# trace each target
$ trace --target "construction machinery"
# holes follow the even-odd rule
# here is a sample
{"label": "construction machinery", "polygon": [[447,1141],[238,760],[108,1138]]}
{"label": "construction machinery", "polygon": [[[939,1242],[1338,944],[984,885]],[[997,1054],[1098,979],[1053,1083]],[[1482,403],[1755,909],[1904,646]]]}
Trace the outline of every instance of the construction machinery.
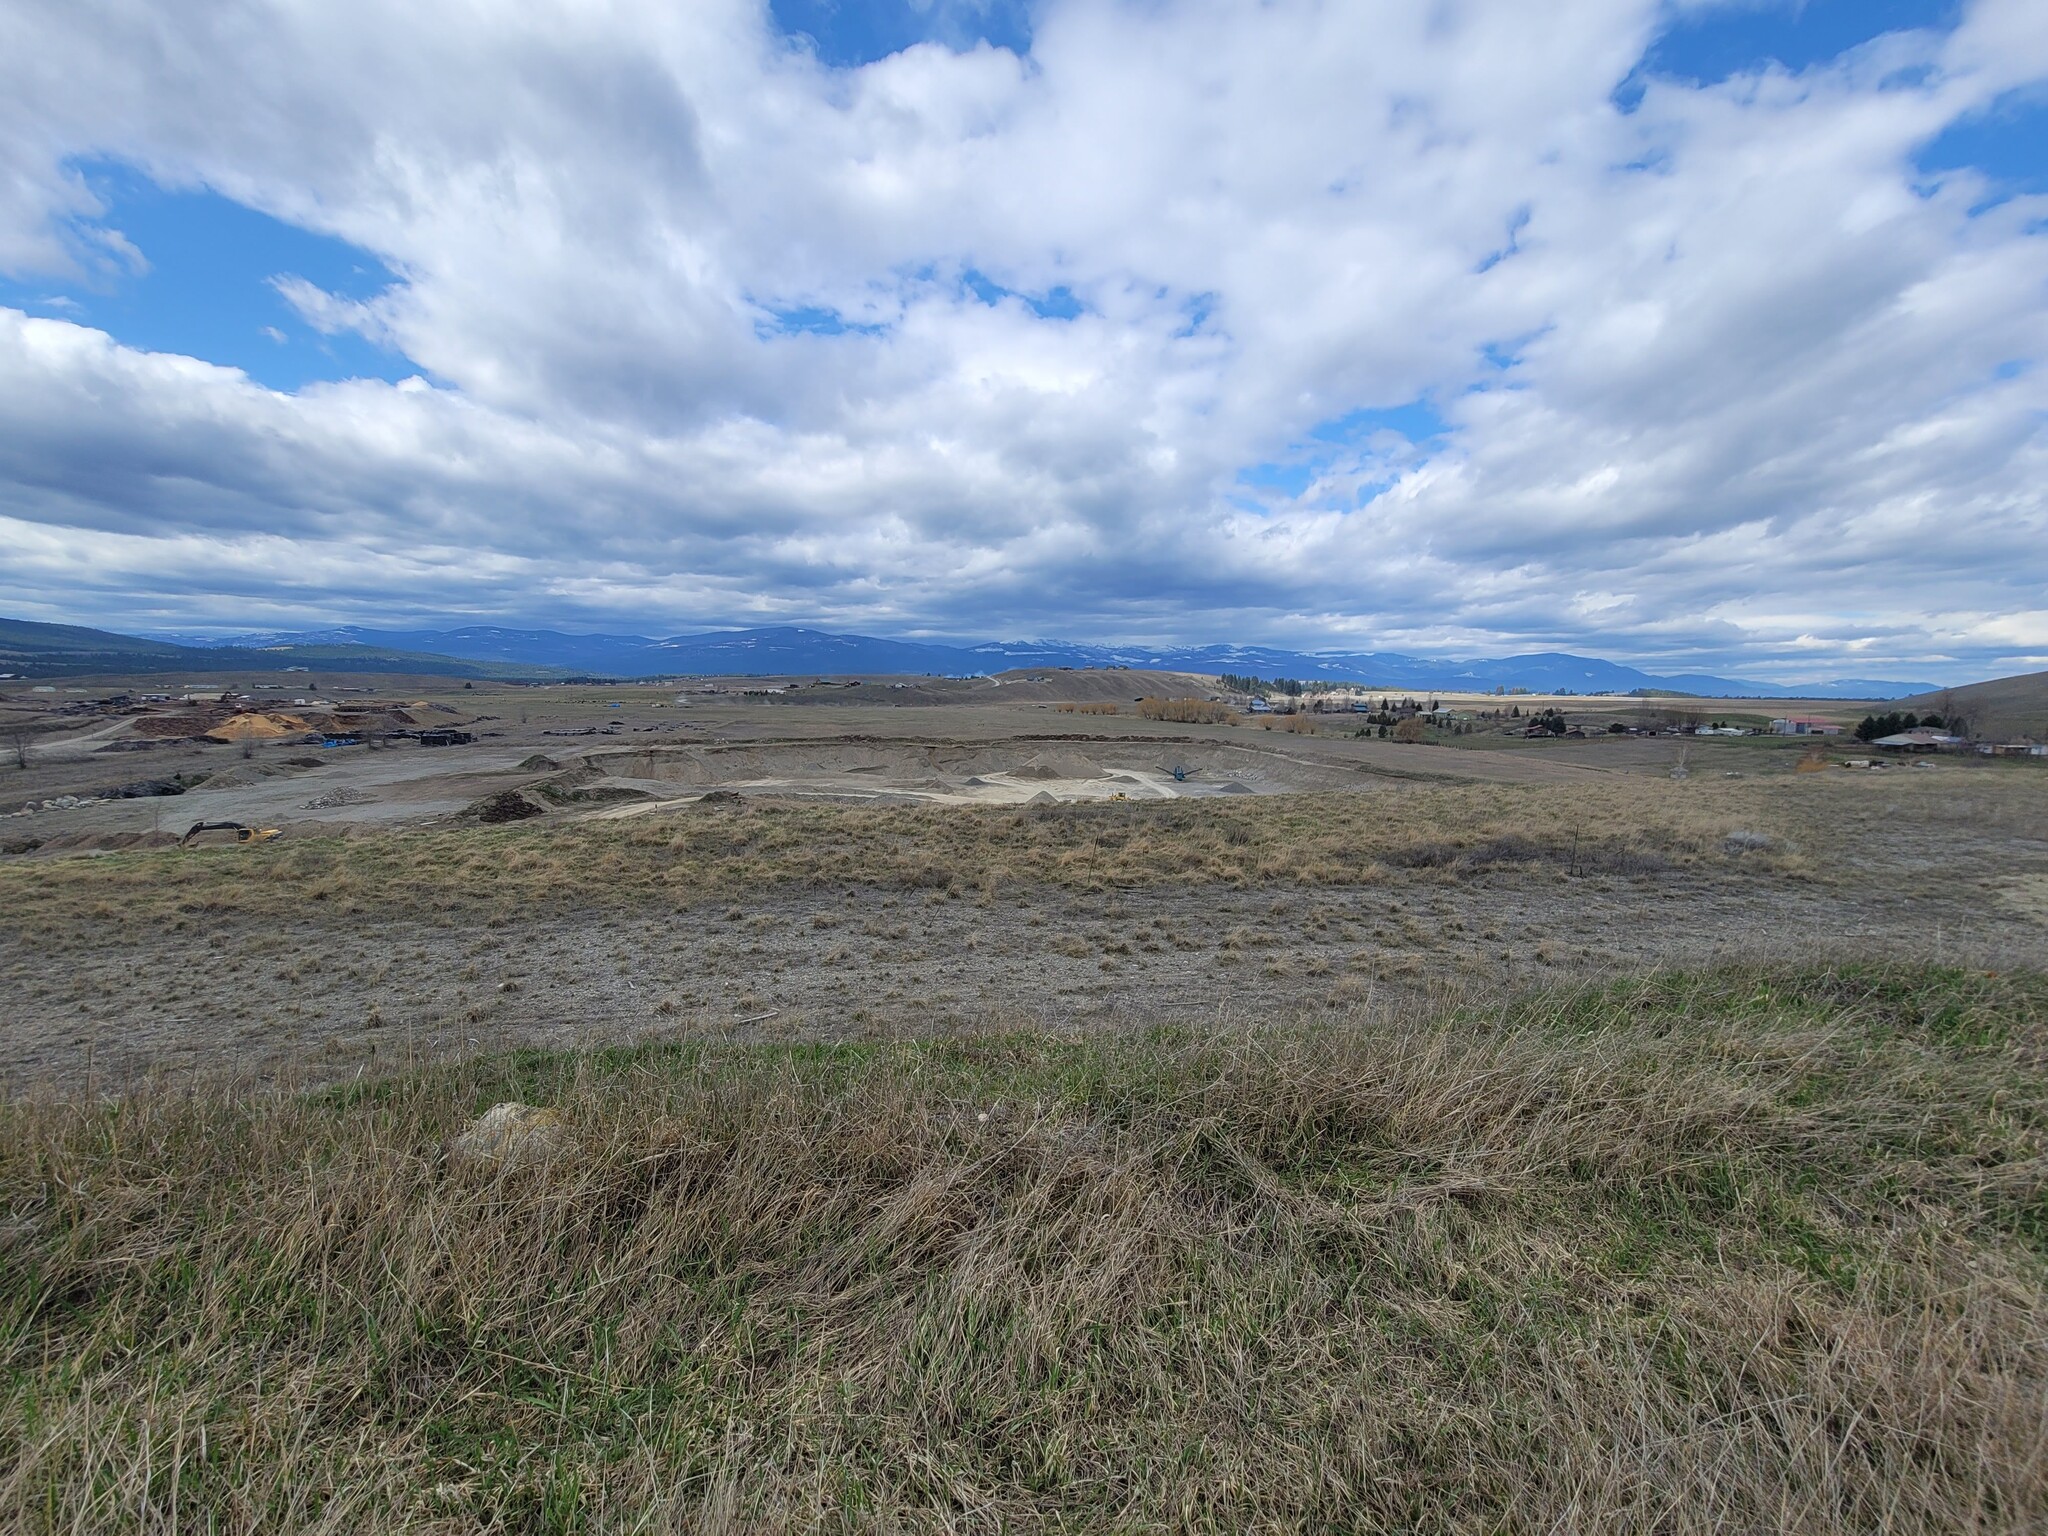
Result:
{"label": "construction machinery", "polygon": [[238,821],[195,822],[179,839],[179,847],[186,846],[205,833],[233,833],[233,841],[238,844],[263,843],[280,836],[281,828],[252,828]]}

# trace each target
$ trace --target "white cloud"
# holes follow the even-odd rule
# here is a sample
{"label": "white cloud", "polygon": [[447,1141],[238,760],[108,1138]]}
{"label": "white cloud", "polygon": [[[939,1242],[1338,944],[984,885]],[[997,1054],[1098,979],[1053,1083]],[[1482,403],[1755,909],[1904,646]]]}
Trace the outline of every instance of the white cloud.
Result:
{"label": "white cloud", "polygon": [[[927,45],[842,73],[777,37],[757,4],[279,7],[22,0],[0,29],[0,270],[57,271],[78,260],[76,156],[114,155],[364,246],[401,278],[369,301],[279,281],[308,324],[395,343],[436,381],[265,391],[233,372],[131,352],[78,325],[0,315],[0,607],[86,618],[490,613],[611,626],[795,617],[889,630],[1347,643],[1470,650],[1559,645],[1744,668],[1986,666],[2041,646],[2029,613],[2048,584],[2046,198],[2012,198],[1987,211],[1971,174],[1921,186],[1910,156],[1945,124],[2048,72],[2048,32],[2022,0],[1975,4],[1953,35],[1904,34],[1797,77],[1776,70],[1703,90],[1653,80],[1632,114],[1609,100],[1655,32],[1655,0],[1415,5],[1047,4],[1029,58]],[[1440,439],[1312,443],[1318,424],[1426,397],[1449,428]],[[1249,466],[1314,458],[1301,497],[1241,483]],[[842,334],[778,330],[774,315],[839,314]],[[1028,301],[1063,288],[1083,309],[1043,319]],[[1021,296],[982,302],[969,274]]]}

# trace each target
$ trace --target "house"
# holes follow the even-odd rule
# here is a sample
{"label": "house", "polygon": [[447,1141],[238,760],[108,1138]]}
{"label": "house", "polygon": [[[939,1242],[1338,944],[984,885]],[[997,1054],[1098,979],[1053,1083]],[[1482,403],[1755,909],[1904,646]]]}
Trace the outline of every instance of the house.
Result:
{"label": "house", "polygon": [[1923,727],[1879,738],[1870,743],[1874,747],[1888,751],[1911,752],[1927,752],[1959,750],[1968,746],[1966,738]]}
{"label": "house", "polygon": [[1771,721],[1771,729],[1774,734],[1797,736],[1814,735],[1832,736],[1841,734],[1842,728],[1839,724],[1821,717],[1807,716],[1789,716]]}

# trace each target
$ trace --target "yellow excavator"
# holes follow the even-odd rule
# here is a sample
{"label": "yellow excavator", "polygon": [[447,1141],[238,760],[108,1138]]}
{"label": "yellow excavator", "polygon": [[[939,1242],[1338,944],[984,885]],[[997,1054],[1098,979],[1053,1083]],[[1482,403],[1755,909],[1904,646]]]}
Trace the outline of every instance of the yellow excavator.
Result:
{"label": "yellow excavator", "polygon": [[178,847],[186,846],[205,833],[233,833],[233,841],[238,844],[262,843],[277,838],[282,830],[277,828],[252,828],[241,823],[230,821],[196,822],[180,837]]}

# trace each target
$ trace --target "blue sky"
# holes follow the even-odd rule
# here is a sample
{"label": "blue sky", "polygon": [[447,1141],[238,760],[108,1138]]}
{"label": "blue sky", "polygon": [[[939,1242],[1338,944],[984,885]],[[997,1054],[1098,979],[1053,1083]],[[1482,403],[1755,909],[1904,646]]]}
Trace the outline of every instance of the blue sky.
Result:
{"label": "blue sky", "polygon": [[1952,30],[1963,9],[1958,0],[1763,0],[1753,3],[1698,7],[1671,15],[1639,65],[1644,72],[1704,85],[1714,85],[1773,63],[1793,73],[1826,63],[1883,35],[1911,29]]}
{"label": "blue sky", "polygon": [[985,43],[1021,54],[1029,51],[1031,39],[1031,7],[1020,0],[927,0],[920,5],[904,0],[772,0],[771,15],[784,35],[809,39],[822,63],[841,68],[861,66],[920,43],[937,42],[957,50]]}
{"label": "blue sky", "polygon": [[[255,12],[245,36],[201,38],[174,12],[120,20],[32,5],[15,61],[0,60],[0,318],[0,536],[0,609],[43,617],[193,625],[501,620],[607,630],[789,620],[956,638],[1050,632],[1107,640],[1363,645],[1455,653],[1561,647],[1719,670],[1968,672],[2048,663],[2047,571],[2007,552],[2042,543],[2048,16],[2020,0],[1580,1],[1542,23],[1521,6],[1477,2],[1440,27],[1402,5],[1224,7],[975,0],[708,0],[685,15],[482,2],[457,16],[369,0],[353,20]],[[195,386],[178,357],[238,368],[250,383]]]}
{"label": "blue sky", "polygon": [[[371,344],[354,332],[323,334],[305,321],[273,284],[277,277],[300,277],[326,291],[357,299],[370,299],[399,280],[375,255],[256,211],[204,187],[166,191],[140,171],[113,161],[86,161],[71,168],[105,212],[68,221],[70,238],[92,263],[73,275],[0,274],[0,303],[104,329],[136,349],[184,354],[235,367],[275,389],[292,390],[312,380],[369,377],[395,381],[420,371],[397,352]],[[117,229],[136,255],[126,258],[91,239],[99,229]]]}

